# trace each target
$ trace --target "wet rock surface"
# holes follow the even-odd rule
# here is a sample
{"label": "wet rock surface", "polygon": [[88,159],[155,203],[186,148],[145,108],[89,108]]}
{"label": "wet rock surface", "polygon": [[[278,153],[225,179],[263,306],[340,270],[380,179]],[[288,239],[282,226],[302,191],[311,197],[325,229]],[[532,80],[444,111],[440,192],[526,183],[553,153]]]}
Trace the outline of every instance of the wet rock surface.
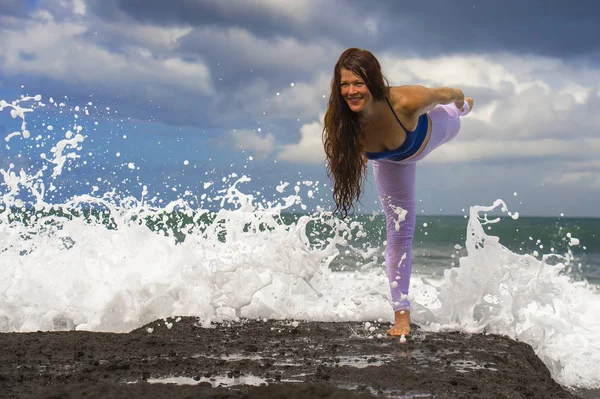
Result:
{"label": "wet rock surface", "polygon": [[245,320],[214,325],[210,328],[200,327],[196,318],[184,317],[156,321],[126,334],[79,332],[74,331],[0,334],[0,396],[10,398],[24,397],[77,398],[81,397],[146,398],[353,398],[383,397],[394,398],[595,398],[600,396],[598,391],[570,391],[553,381],[548,370],[529,345],[496,335],[449,333],[428,333],[415,328],[411,337],[405,344],[384,334],[388,324],[367,326],[359,322],[337,323]]}

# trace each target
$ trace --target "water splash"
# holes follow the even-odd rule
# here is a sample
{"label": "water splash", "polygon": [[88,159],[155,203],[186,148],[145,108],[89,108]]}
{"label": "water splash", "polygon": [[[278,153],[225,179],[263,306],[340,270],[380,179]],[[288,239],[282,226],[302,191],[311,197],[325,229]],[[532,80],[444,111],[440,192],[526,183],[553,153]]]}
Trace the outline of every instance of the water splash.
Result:
{"label": "water splash", "polygon": [[[330,319],[360,319],[366,312],[358,310],[361,300],[375,296],[374,305],[362,308],[378,307],[382,317],[387,309],[383,275],[379,280],[379,291],[373,293],[373,287],[365,282],[348,296],[347,287],[331,274],[329,264],[340,252],[340,248],[361,253],[368,263],[372,263],[376,251],[348,248],[348,242],[354,236],[366,236],[360,223],[340,220],[323,211],[290,219],[281,213],[303,204],[299,186],[294,186],[292,195],[284,195],[285,184],[278,186],[279,198],[266,204],[253,194],[245,194],[240,187],[250,181],[249,177],[232,175],[235,179],[209,200],[220,205],[218,212],[199,208],[183,196],[164,205],[156,205],[144,185],[137,196],[119,194],[115,188],[103,194],[95,186],[90,194],[75,195],[62,203],[48,203],[46,197],[46,186],[61,176],[67,163],[76,161],[85,143],[81,125],[76,125],[74,134],[69,130],[52,148],[53,157],[39,156],[55,166],[49,176],[47,163],[36,171],[15,170],[14,163],[0,172],[3,176],[0,215],[0,233],[5,238],[0,246],[0,297],[4,306],[0,309],[0,331],[25,331],[67,329],[106,331],[127,331],[159,318],[180,315],[197,315],[206,326],[213,321],[243,317]],[[22,118],[22,129],[26,128],[25,113],[31,111],[14,102],[10,105],[2,101],[4,108],[11,108],[15,117]],[[42,107],[40,96],[22,98],[20,102],[35,100]],[[315,184],[309,183],[309,197],[314,194]]]}
{"label": "water splash", "polygon": [[564,255],[548,254],[539,259],[530,255],[517,255],[501,245],[498,237],[488,236],[482,227],[489,223],[498,223],[500,219],[489,220],[484,214],[500,207],[507,212],[507,205],[499,199],[491,207],[475,206],[470,209],[466,244],[468,256],[461,258],[459,267],[446,270],[442,283],[435,285],[435,305],[413,312],[414,319],[430,330],[457,330],[472,333],[486,332],[505,335],[530,344],[560,384],[572,386],[600,387],[600,343],[597,339],[600,329],[600,297],[591,290],[585,282],[575,282],[563,272],[572,259],[570,252]]}

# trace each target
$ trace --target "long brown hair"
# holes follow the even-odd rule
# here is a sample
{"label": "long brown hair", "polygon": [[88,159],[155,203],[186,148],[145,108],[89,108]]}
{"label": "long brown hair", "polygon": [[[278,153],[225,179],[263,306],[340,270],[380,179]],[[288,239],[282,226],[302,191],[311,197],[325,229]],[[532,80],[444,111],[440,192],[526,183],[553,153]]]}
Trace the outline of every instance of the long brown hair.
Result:
{"label": "long brown hair", "polygon": [[380,64],[373,54],[369,51],[356,48],[349,48],[342,53],[335,65],[331,86],[328,108],[324,119],[323,140],[327,161],[327,174],[333,181],[333,197],[336,204],[335,213],[340,212],[344,218],[362,194],[362,185],[366,177],[366,169],[367,161],[363,149],[364,132],[359,120],[359,115],[350,109],[341,94],[341,68],[347,69],[360,77],[364,81],[375,102],[385,99],[389,91],[389,83],[382,73]]}

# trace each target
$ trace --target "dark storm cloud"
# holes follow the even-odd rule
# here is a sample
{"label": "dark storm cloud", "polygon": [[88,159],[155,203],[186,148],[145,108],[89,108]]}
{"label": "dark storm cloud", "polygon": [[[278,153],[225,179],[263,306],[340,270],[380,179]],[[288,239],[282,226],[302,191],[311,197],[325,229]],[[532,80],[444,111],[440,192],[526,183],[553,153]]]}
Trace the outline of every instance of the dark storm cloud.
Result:
{"label": "dark storm cloud", "polygon": [[218,7],[214,1],[180,0],[174,2],[162,0],[88,0],[89,7],[95,14],[104,19],[115,20],[126,17],[142,22],[164,25],[226,25],[253,26],[256,33],[270,34],[288,31],[289,22],[272,14],[261,12],[260,8],[243,6],[239,8],[240,12],[235,9]]}
{"label": "dark storm cloud", "polygon": [[27,15],[28,9],[27,2],[23,0],[19,1],[13,0],[0,0],[0,17],[5,16],[19,17],[23,17]]}
{"label": "dark storm cloud", "polygon": [[187,25],[196,27],[205,26],[238,27],[247,29],[255,35],[265,37],[292,35],[300,40],[321,39],[334,39],[341,41],[357,42],[364,46],[376,43],[375,38],[371,37],[361,28],[357,29],[363,18],[370,13],[362,11],[357,15],[355,8],[347,6],[345,2],[338,0],[314,2],[315,8],[309,11],[307,18],[296,18],[284,13],[274,11],[272,7],[253,5],[249,3],[226,0],[213,1],[209,0],[180,0],[173,2],[162,0],[86,0],[90,10],[102,19],[111,21],[130,19],[140,22],[170,26]]}
{"label": "dark storm cloud", "polygon": [[382,0],[378,1],[352,0],[353,5],[365,11],[374,12],[387,16],[381,26],[381,34],[392,41],[397,37],[401,44],[413,47],[408,43],[415,43],[425,52],[502,51],[533,54],[563,58],[597,55],[600,53],[600,43],[598,39],[600,32],[600,2],[589,0],[570,2],[551,0],[536,1],[528,0],[481,1],[469,0],[440,1],[436,0],[408,1]]}
{"label": "dark storm cloud", "polygon": [[[440,0],[405,1],[385,0],[352,0],[344,2],[333,0],[316,3],[320,9],[306,20],[294,20],[277,15],[265,7],[233,6],[228,2],[226,7],[216,5],[214,1],[181,0],[175,3],[163,0],[87,0],[94,13],[106,19],[129,18],[139,21],[170,25],[185,24],[195,26],[211,25],[244,27],[257,36],[290,35],[306,40],[318,38],[334,40],[348,46],[359,46],[379,50],[397,48],[399,52],[406,52],[429,55],[447,52],[501,51],[542,55],[564,58],[577,57],[598,57],[600,53],[600,23],[600,2],[589,0],[570,2],[551,0],[538,1],[526,0],[483,1],[465,0],[444,1]],[[360,26],[367,18],[374,18],[379,35],[368,35]]]}

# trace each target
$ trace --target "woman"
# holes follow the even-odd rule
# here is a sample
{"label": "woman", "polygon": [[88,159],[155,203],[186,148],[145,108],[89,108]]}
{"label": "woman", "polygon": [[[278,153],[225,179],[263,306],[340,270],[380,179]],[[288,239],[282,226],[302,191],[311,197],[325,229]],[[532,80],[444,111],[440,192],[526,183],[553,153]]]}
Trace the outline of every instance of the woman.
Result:
{"label": "woman", "polygon": [[333,179],[333,195],[336,205],[336,211],[345,216],[362,194],[362,184],[366,176],[367,159],[372,160],[379,197],[385,211],[386,219],[387,243],[385,260],[395,315],[395,324],[387,333],[393,336],[407,336],[410,332],[410,304],[407,298],[412,264],[411,246],[415,227],[415,191],[416,163],[440,145],[453,139],[460,129],[460,116],[466,115],[473,106],[473,100],[465,97],[460,89],[443,87],[430,89],[422,86],[407,86],[391,87],[382,73],[378,60],[369,51],[351,48],[343,52],[335,66],[328,108],[325,117],[323,136],[328,165],[328,175]]}

